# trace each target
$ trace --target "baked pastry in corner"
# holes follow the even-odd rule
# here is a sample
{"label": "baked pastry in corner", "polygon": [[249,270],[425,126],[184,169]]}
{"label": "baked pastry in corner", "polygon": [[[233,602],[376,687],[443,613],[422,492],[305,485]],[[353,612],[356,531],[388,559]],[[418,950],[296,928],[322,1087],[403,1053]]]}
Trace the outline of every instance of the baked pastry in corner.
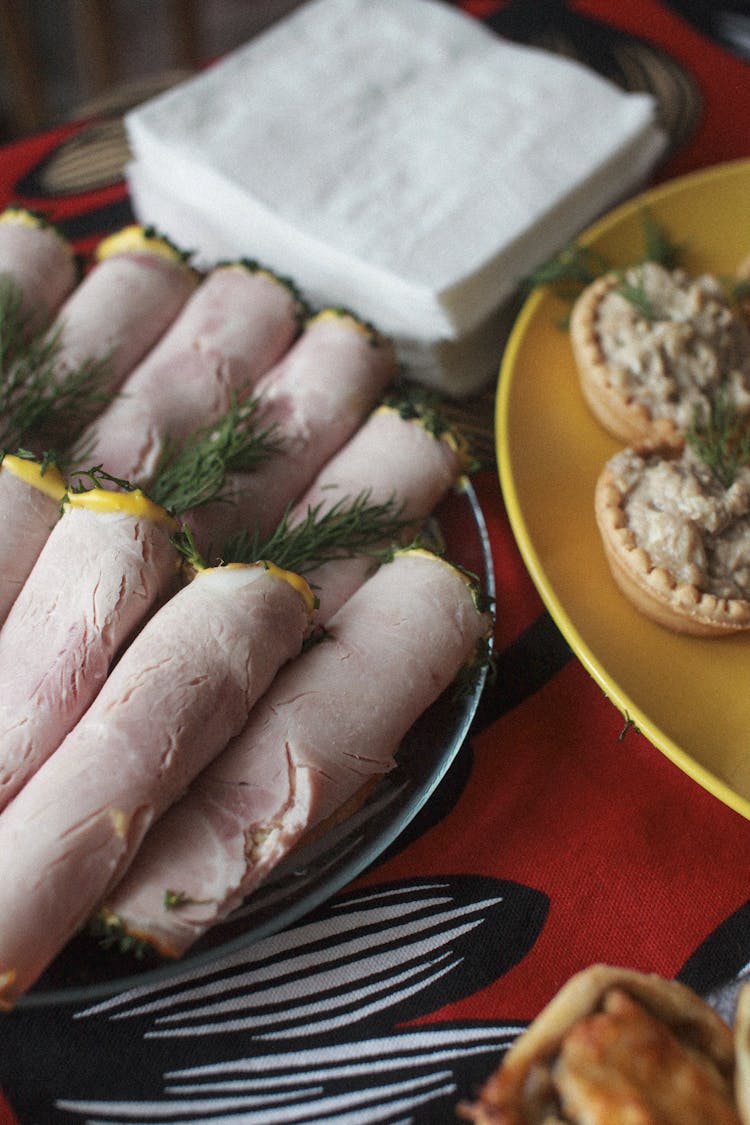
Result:
{"label": "baked pastry in corner", "polygon": [[750,325],[727,295],[718,279],[708,274],[692,277],[680,269],[670,270],[652,261],[618,272],[608,272],[585,288],[574,304],[570,325],[571,341],[583,395],[594,416],[611,435],[625,444],[680,444],[682,433],[690,426],[696,408],[706,408],[721,386],[738,413],[750,414]]}
{"label": "baked pastry in corner", "polygon": [[735,1065],[733,1032],[720,1016],[691,989],[676,981],[623,968],[595,965],[572,977],[507,1052],[500,1066],[482,1087],[475,1102],[458,1107],[459,1116],[478,1125],[634,1125],[741,1125],[735,1102]]}

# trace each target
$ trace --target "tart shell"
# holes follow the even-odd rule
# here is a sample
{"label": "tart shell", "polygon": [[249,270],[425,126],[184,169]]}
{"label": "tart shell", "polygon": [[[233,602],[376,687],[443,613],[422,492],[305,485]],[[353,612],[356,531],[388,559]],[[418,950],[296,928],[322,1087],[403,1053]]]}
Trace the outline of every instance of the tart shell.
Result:
{"label": "tart shell", "polygon": [[750,601],[736,598],[722,598],[702,591],[695,585],[679,581],[666,567],[654,565],[647,551],[638,545],[628,525],[623,496],[609,468],[605,466],[598,479],[595,491],[595,516],[610,571],[620,590],[636,609],[654,622],[675,632],[695,636],[716,637],[750,629]]}
{"label": "tart shell", "polygon": [[651,444],[679,446],[682,440],[679,430],[673,420],[663,417],[656,417],[646,406],[613,385],[597,326],[599,308],[603,299],[620,285],[620,278],[614,274],[605,274],[594,281],[579,295],[572,309],[570,323],[570,338],[582,393],[591,412],[608,433],[626,445],[640,445]]}

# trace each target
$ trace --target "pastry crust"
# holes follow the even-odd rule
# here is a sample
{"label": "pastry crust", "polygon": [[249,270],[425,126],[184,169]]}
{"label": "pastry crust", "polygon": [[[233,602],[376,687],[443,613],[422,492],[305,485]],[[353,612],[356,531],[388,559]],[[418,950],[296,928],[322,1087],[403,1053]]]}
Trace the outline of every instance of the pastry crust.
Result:
{"label": "pastry crust", "polygon": [[744,1125],[750,1125],[750,984],[745,984],[740,991],[737,1004],[734,1023],[736,1073],[735,1077],[736,1099],[741,1120]]}
{"label": "pastry crust", "polygon": [[[637,610],[658,624],[679,633],[707,637],[722,636],[750,628],[750,601],[743,597],[723,596],[705,589],[700,583],[680,575],[675,565],[656,560],[638,537],[630,524],[626,507],[626,494],[613,469],[617,458],[612,458],[602,470],[595,489],[595,516],[610,571],[619,588]],[[666,448],[661,450],[631,451],[637,456],[677,460],[682,450]],[[683,569],[689,573],[692,567],[686,563]]]}
{"label": "pastry crust", "polygon": [[731,1029],[712,1008],[687,986],[659,976],[605,965],[595,965],[572,977],[508,1051],[499,1068],[484,1084],[475,1103],[459,1107],[460,1115],[478,1125],[596,1125],[626,1120],[648,1125],[671,1123],[689,1125],[711,1121],[716,1125],[740,1125],[734,1102],[734,1042]]}
{"label": "pastry crust", "polygon": [[706,406],[721,385],[726,387],[733,404],[741,414],[750,411],[750,332],[744,318],[735,311],[717,280],[707,274],[693,279],[681,270],[670,270],[648,261],[621,274],[608,272],[589,285],[578,298],[571,313],[570,338],[583,396],[596,419],[616,439],[626,445],[656,444],[678,446],[692,421],[695,407]]}
{"label": "pastry crust", "polygon": [[662,444],[678,444],[681,438],[675,422],[668,418],[656,418],[650,409],[631,395],[625,394],[612,382],[612,371],[607,361],[598,326],[599,313],[604,297],[618,289],[621,280],[617,275],[607,274],[599,278],[586,288],[573,305],[570,323],[570,337],[582,392],[589,409],[608,433],[625,444],[641,445],[650,442]]}

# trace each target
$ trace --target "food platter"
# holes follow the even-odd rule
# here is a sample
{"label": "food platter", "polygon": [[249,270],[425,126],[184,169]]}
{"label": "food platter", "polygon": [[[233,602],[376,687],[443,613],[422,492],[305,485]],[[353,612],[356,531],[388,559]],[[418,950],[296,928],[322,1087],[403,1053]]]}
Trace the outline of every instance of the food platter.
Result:
{"label": "food platter", "polygon": [[[17,1007],[36,1007],[65,1003],[86,1003],[137,985],[161,983],[242,949],[289,926],[306,916],[378,859],[415,818],[444,777],[467,737],[485,683],[486,669],[480,673],[469,691],[458,699],[450,689],[429,708],[407,734],[396,755],[397,766],[380,781],[361,808],[313,843],[299,847],[229,919],[212,930],[180,961],[140,960],[116,950],[104,950],[95,938],[84,933],[70,942]],[[487,597],[494,597],[494,581],[489,540],[479,502],[469,481],[464,481],[444,498],[430,522],[448,557],[476,575]]]}
{"label": "food platter", "polygon": [[[677,636],[643,618],[619,593],[607,568],[594,516],[594,485],[602,467],[619,446],[595,421],[582,400],[565,323],[571,304],[547,287],[535,290],[524,304],[512,331],[501,369],[496,408],[496,434],[500,480],[511,524],[524,560],[545,604],[575,653],[621,711],[654,745],[697,782],[744,817],[750,818],[750,633],[715,640]],[[646,210],[681,249],[680,264],[693,273],[708,271],[730,279],[741,260],[750,254],[747,201],[750,190],[750,161],[736,161],[672,180],[620,206],[589,229],[579,240],[615,266],[626,266],[644,258],[644,214]]]}

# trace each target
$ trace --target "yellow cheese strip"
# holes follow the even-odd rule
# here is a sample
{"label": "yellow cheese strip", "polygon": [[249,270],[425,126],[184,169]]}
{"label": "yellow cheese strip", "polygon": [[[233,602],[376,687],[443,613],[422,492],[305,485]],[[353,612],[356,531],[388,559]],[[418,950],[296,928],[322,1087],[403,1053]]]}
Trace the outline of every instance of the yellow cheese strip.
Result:
{"label": "yellow cheese strip", "polygon": [[181,251],[165,237],[157,235],[151,229],[138,224],[129,224],[101,241],[97,247],[96,258],[101,261],[111,256],[132,251],[146,251],[179,262],[185,261],[185,257]]}
{"label": "yellow cheese strip", "polygon": [[152,501],[139,489],[123,492],[112,491],[100,488],[94,488],[86,491],[69,493],[67,501],[71,506],[86,507],[98,512],[121,512],[149,520],[154,523],[163,523],[177,530],[179,525],[166,509]]}
{"label": "yellow cheese strip", "polygon": [[58,501],[62,499],[66,491],[66,484],[62,475],[55,466],[43,466],[41,462],[21,457],[11,454],[6,454],[0,463],[0,468],[7,470],[26,483]]}
{"label": "yellow cheese strip", "polygon": [[238,562],[225,564],[215,567],[208,567],[198,571],[196,576],[214,570],[245,569],[249,567],[260,567],[268,571],[280,580],[285,581],[301,594],[308,612],[311,616],[316,607],[317,600],[308,582],[300,575],[294,571],[286,570],[267,560],[259,560],[251,563]]}

